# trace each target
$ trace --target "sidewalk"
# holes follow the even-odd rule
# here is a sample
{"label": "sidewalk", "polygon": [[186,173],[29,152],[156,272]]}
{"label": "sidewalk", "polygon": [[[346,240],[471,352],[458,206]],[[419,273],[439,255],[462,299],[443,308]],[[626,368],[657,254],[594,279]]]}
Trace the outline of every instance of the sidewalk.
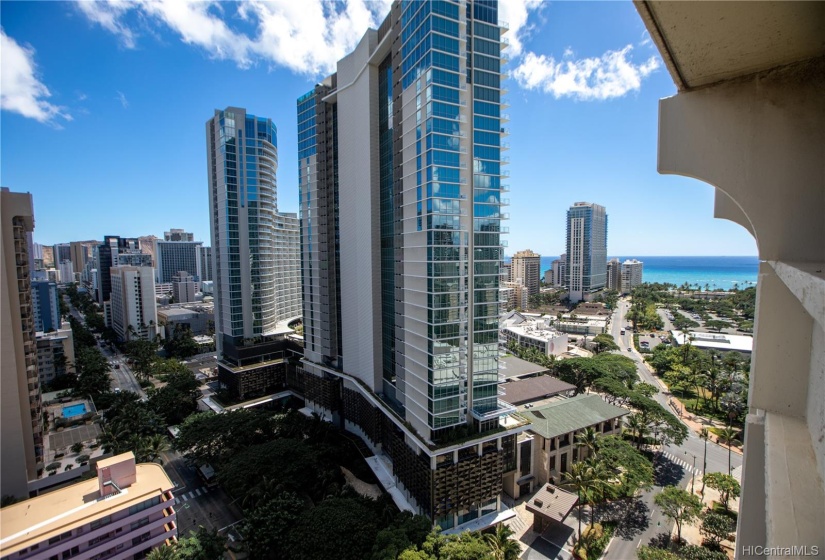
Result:
{"label": "sidewalk", "polygon": [[[667,399],[673,411],[687,427],[699,435],[702,429],[709,428],[723,428],[727,425],[719,421],[688,413],[683,414],[679,411],[687,410],[683,403],[677,398],[672,395]],[[709,437],[709,441],[713,442],[725,449],[729,449],[729,447],[720,441],[717,435],[710,432]],[[743,454],[742,447],[730,446],[731,451],[740,455]]]}

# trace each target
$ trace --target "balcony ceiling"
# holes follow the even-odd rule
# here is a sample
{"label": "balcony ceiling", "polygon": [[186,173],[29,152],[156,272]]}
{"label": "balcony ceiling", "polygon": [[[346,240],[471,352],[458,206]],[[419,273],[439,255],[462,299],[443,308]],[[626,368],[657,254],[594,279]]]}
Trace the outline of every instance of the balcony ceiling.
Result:
{"label": "balcony ceiling", "polygon": [[660,52],[679,90],[689,90],[795,62],[825,55],[825,2],[813,1],[692,1],[634,0],[637,9]]}

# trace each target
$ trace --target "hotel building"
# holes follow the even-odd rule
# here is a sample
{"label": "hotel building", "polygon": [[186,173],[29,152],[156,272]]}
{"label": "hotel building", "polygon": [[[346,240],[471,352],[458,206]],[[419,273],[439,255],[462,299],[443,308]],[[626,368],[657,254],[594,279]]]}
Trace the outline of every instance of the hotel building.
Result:
{"label": "hotel building", "polygon": [[149,340],[154,340],[157,330],[157,312],[155,294],[154,271],[150,266],[118,266],[111,268],[111,290],[109,306],[111,315],[111,325],[121,340],[128,341],[137,338]]}
{"label": "hotel building", "polygon": [[621,293],[631,293],[634,288],[642,284],[643,272],[643,262],[636,259],[627,259],[621,265]]}
{"label": "hotel building", "polygon": [[567,230],[565,283],[568,289],[570,302],[577,303],[583,300],[588,301],[597,292],[605,288],[607,281],[607,215],[604,206],[586,202],[577,202],[567,211]]}
{"label": "hotel building", "polygon": [[31,268],[29,242],[34,226],[32,196],[27,193],[14,193],[5,188],[0,188],[0,247],[2,251],[2,271],[0,277],[2,284],[2,304],[0,308],[0,373],[0,438],[2,442],[2,457],[0,473],[0,493],[20,498],[28,496],[28,481],[36,479],[42,467],[43,453],[41,414],[41,394],[38,377],[36,341],[30,277]]}
{"label": "hotel building", "polygon": [[514,476],[515,433],[527,426],[510,415],[515,408],[499,399],[498,328],[502,222],[506,175],[503,136],[501,49],[506,47],[495,1],[416,2],[396,1],[378,30],[369,29],[353,52],[338,62],[337,71],[298,100],[299,164],[303,289],[305,397],[310,408],[358,433],[376,453],[376,469],[385,470],[398,502],[431,517],[445,529],[471,522],[482,525],[498,516],[503,477]]}
{"label": "hotel building", "polygon": [[276,180],[277,160],[277,129],[270,119],[247,114],[244,108],[229,107],[224,110],[216,110],[213,118],[206,123],[211,239],[219,381],[238,396],[264,391],[278,383],[285,373],[286,338],[292,331],[287,324],[300,313],[300,297],[298,269],[300,243],[297,216],[278,213]]}
{"label": "hotel building", "polygon": [[166,545],[177,539],[175,500],[172,492],[174,485],[160,464],[136,464],[133,452],[128,452],[98,462],[96,477],[0,509],[0,547],[2,560],[50,560],[56,558],[71,558],[119,560],[142,558],[153,548]]}
{"label": "hotel building", "polygon": [[515,253],[512,259],[511,277],[512,281],[519,282],[526,288],[528,297],[538,294],[541,286],[540,277],[540,262],[541,256],[528,249]]}
{"label": "hotel building", "polygon": [[201,256],[202,242],[197,241],[172,241],[156,240],[154,244],[154,255],[156,274],[156,283],[168,283],[173,281],[173,276],[181,271],[185,271],[194,277],[195,281],[200,281],[202,267]]}

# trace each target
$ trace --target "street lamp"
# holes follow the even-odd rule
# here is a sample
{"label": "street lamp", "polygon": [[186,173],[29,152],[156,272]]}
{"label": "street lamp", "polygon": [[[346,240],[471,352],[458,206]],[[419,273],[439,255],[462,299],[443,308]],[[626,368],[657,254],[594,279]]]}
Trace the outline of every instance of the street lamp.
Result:
{"label": "street lamp", "polygon": [[[695,468],[696,456],[692,454],[689,454],[693,456],[693,466],[691,482],[691,493],[692,495],[694,491],[695,475]],[[688,451],[685,451],[685,454],[688,455]]]}
{"label": "street lamp", "polygon": [[709,430],[706,428],[702,428],[700,433],[700,437],[704,440],[704,447],[703,470],[703,480],[701,493],[704,498],[705,481],[704,476],[707,471],[707,444],[709,437]]}

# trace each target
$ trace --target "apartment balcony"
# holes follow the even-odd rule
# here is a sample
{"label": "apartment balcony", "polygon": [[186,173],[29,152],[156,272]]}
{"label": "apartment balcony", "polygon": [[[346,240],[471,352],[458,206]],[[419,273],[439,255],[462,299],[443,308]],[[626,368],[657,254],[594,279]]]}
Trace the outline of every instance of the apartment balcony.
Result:
{"label": "apartment balcony", "polygon": [[505,37],[501,37],[500,40],[500,47],[502,50],[506,49],[510,47],[510,43],[509,38]]}
{"label": "apartment balcony", "polygon": [[517,411],[515,406],[500,399],[497,399],[497,404],[495,409],[488,411],[480,411],[474,408],[471,411],[472,416],[477,420],[481,422],[491,420],[514,413]]}
{"label": "apartment balcony", "polygon": [[509,22],[499,20],[498,25],[499,29],[500,27],[501,33],[502,35],[507,32],[508,32],[510,28],[509,26]]}

